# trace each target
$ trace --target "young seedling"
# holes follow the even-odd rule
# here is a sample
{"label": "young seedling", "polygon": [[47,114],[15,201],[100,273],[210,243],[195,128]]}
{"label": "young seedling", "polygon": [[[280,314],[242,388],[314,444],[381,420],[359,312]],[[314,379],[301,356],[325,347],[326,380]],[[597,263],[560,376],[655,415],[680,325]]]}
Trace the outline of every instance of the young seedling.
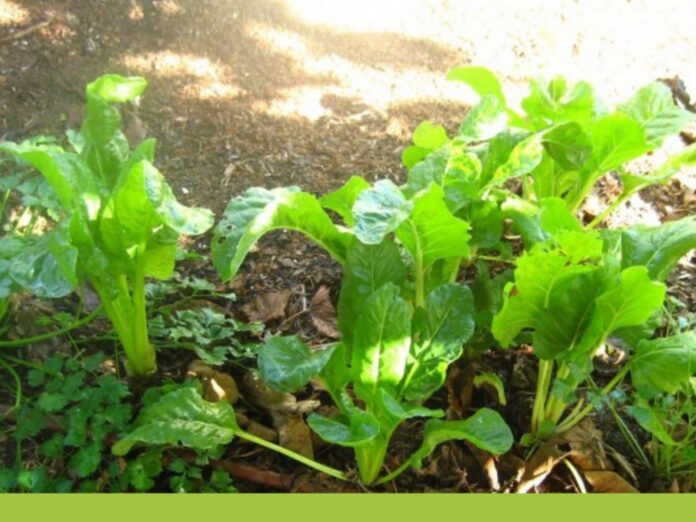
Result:
{"label": "young seedling", "polygon": [[154,165],[155,141],[147,138],[132,151],[121,129],[121,117],[115,105],[133,100],[142,94],[146,87],[144,78],[104,75],[86,87],[87,113],[80,132],[68,134],[74,151],[67,151],[57,145],[28,141],[18,144],[8,142],[0,144],[0,149],[32,165],[42,173],[53,189],[62,209],[62,218],[54,229],[40,237],[33,247],[22,249],[13,262],[10,272],[14,279],[31,288],[38,285],[70,287],[85,279],[94,287],[125,351],[129,374],[141,376],[156,371],[156,355],[148,337],[145,289],[146,278],[168,279],[173,273],[177,242],[180,236],[201,234],[213,225],[213,215],[209,210],[182,206],[176,199],[171,189]]}

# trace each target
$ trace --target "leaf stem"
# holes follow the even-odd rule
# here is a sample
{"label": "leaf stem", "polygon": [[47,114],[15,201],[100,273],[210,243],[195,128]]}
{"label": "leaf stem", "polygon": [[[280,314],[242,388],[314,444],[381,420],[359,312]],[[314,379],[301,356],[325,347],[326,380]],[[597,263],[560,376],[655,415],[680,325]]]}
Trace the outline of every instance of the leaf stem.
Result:
{"label": "leaf stem", "polygon": [[314,469],[321,472],[338,479],[346,481],[350,481],[349,477],[343,472],[334,468],[322,464],[300,454],[256,436],[242,430],[235,430],[235,435],[242,439],[249,441],[286,456]]}
{"label": "leaf stem", "polygon": [[4,348],[19,347],[34,343],[43,341],[66,333],[74,329],[81,327],[95,319],[102,311],[103,307],[101,305],[82,319],[72,324],[55,331],[31,337],[14,340],[0,341],[0,348]]}

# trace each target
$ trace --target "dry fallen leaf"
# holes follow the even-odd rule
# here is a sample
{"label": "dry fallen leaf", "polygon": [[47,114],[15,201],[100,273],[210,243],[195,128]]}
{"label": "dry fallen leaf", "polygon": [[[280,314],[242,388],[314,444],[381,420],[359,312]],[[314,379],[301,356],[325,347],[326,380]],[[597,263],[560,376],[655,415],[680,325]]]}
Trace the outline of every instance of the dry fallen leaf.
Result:
{"label": "dry fallen leaf", "polygon": [[570,447],[569,458],[582,470],[612,470],[613,466],[608,457],[604,448],[603,440],[601,431],[597,429],[591,419],[587,418],[569,430],[554,437],[549,442],[561,445],[566,444]]}
{"label": "dry fallen leaf", "polygon": [[246,304],[242,307],[242,311],[250,322],[265,322],[276,319],[283,319],[285,316],[285,311],[291,292],[287,289],[257,295],[251,302]]}
{"label": "dry fallen leaf", "polygon": [[527,461],[524,472],[516,491],[520,493],[525,493],[534,488],[538,487],[546,478],[553,469],[567,454],[561,451],[556,444],[547,443],[534,453],[534,455]]}
{"label": "dry fallen leaf", "polygon": [[193,360],[189,366],[187,375],[199,378],[203,385],[203,396],[206,401],[216,402],[225,400],[232,404],[236,403],[239,397],[238,389],[234,378],[228,374],[213,369],[199,360]]}
{"label": "dry fallen leaf", "polygon": [[310,303],[309,308],[310,319],[315,327],[319,332],[327,337],[335,339],[339,337],[339,333],[337,329],[337,322],[336,311],[330,299],[330,289],[326,286],[321,286],[316,292]]}
{"label": "dry fallen leaf", "polygon": [[638,490],[626,481],[623,477],[612,471],[584,471],[585,480],[593,487],[594,492],[599,493],[638,493]]}

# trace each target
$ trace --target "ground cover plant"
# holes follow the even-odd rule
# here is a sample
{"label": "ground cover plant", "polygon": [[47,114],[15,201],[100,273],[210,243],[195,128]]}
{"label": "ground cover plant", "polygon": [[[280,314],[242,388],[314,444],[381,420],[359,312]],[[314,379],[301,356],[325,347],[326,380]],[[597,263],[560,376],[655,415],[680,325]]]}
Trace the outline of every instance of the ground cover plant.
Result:
{"label": "ground cover plant", "polygon": [[[61,298],[78,312],[60,314],[57,330],[23,338],[0,339],[0,368],[13,379],[3,386],[15,403],[0,412],[12,425],[0,435],[12,443],[0,468],[1,491],[237,491],[230,473],[251,474],[228,462],[242,441],[265,448],[269,459],[290,459],[325,477],[382,489],[454,450],[474,456],[493,490],[527,491],[551,472],[536,474],[534,462],[546,459],[556,443],[574,445],[588,415],[610,413],[639,465],[684,490],[694,486],[696,419],[693,409],[696,344],[692,326],[670,314],[667,281],[681,258],[696,246],[696,218],[689,216],[657,226],[600,227],[609,215],[641,188],[668,181],[679,169],[696,163],[696,145],[688,146],[649,174],[633,174],[629,162],[654,150],[695,118],[676,104],[664,84],[650,84],[613,110],[606,108],[589,84],[533,81],[520,111],[510,106],[495,75],[479,67],[453,68],[449,76],[472,87],[481,97],[452,137],[439,125],[423,121],[401,158],[408,171],[403,183],[354,175],[338,189],[318,197],[297,187],[251,188],[232,198],[215,228],[211,211],[181,205],[155,166],[155,141],[147,138],[131,147],[124,134],[118,105],[135,102],[147,85],[143,78],[105,75],[86,86],[87,113],[80,132],[68,132],[68,146],[46,136],[0,146],[14,174],[1,178],[0,334],[13,329],[11,298]],[[280,230],[300,232],[340,266],[335,303],[324,302],[324,339],[286,330],[289,321],[249,324],[240,320],[233,286],[264,235]],[[527,354],[534,371],[527,423],[515,417],[526,405],[506,400],[505,359],[512,350],[519,361]],[[620,196],[600,213],[587,218],[582,204],[604,177],[616,174],[623,187]],[[220,280],[211,273],[207,255],[188,252],[181,245],[212,228],[210,260]],[[600,354],[620,354],[622,362],[606,379],[594,369]],[[75,334],[104,311],[113,333],[97,325],[91,334]],[[194,263],[205,276],[175,273],[178,261]],[[586,487],[575,465],[566,460],[572,483],[581,491]],[[456,387],[459,378],[470,381],[468,396]],[[517,469],[501,484],[497,477],[506,467]],[[314,456],[313,444],[328,448],[329,455]],[[275,425],[270,432],[256,420],[265,417]],[[158,372],[156,349],[167,362]],[[108,342],[111,354],[95,350]],[[93,288],[99,303],[88,303]],[[69,294],[78,289],[77,306]],[[272,400],[254,398],[260,391]]]}

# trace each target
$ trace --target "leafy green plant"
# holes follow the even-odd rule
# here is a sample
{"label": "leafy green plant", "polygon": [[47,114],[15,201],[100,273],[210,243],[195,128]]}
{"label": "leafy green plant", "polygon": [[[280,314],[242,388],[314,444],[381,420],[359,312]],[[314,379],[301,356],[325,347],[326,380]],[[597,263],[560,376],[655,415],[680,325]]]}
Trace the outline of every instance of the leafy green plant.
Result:
{"label": "leafy green plant", "polygon": [[655,357],[659,356],[663,380],[670,373],[678,375],[685,356],[681,351],[671,350],[659,353],[645,348],[656,324],[650,327],[649,322],[661,310],[665,294],[664,280],[678,260],[696,241],[693,232],[696,221],[690,218],[656,227],[632,227],[622,231],[607,231],[602,238],[598,232],[584,230],[558,198],[541,200],[542,215],[539,222],[548,238],[537,242],[517,260],[513,283],[506,285],[503,308],[493,319],[492,332],[502,346],[507,347],[516,339],[529,339],[540,362],[530,431],[537,440],[569,428],[591,412],[591,406],[584,407],[581,399],[565,417],[567,407],[576,400],[576,389],[591,375],[593,354],[613,335],[622,337],[636,350],[629,362],[601,391],[608,394],[629,371],[639,381],[654,371]]}
{"label": "leafy green plant", "polygon": [[213,223],[211,211],[181,205],[154,165],[155,141],[147,138],[132,151],[121,129],[121,116],[114,104],[127,102],[141,96],[146,86],[144,78],[104,75],[86,87],[87,113],[80,132],[68,134],[74,152],[67,151],[57,145],[31,142],[0,144],[0,149],[31,164],[42,173],[55,193],[63,212],[62,218],[52,230],[38,238],[31,248],[23,246],[17,253],[10,271],[14,281],[40,296],[65,294],[85,277],[96,291],[125,351],[128,370],[132,375],[146,375],[156,370],[156,355],[148,337],[145,290],[146,276],[167,280],[173,273],[177,241],[181,234],[194,235],[204,233]]}
{"label": "leafy green plant", "polygon": [[[505,453],[512,445],[512,433],[497,412],[483,408],[464,421],[431,420],[425,423],[423,444],[399,468],[379,479],[392,434],[404,420],[416,417],[443,417],[444,412],[423,407],[419,404],[442,386],[448,364],[461,354],[463,345],[473,331],[473,300],[467,288],[453,283],[442,285],[429,294],[424,304],[411,313],[396,284],[386,282],[365,298],[349,344],[345,341],[314,352],[297,337],[275,337],[270,339],[259,352],[259,374],[272,389],[289,392],[295,391],[318,376],[339,410],[332,418],[312,413],[308,419],[309,426],[325,441],[354,449],[362,483],[368,485],[391,480],[410,467],[418,467],[439,443],[453,439],[466,440],[493,454]],[[344,283],[344,291],[352,290]]]}
{"label": "leafy green plant", "polygon": [[[0,480],[0,489],[4,491],[18,490],[39,492],[96,491],[110,488],[109,481],[117,479],[120,474],[115,462],[110,459],[108,436],[123,431],[129,425],[133,407],[125,400],[131,395],[125,384],[114,375],[101,371],[99,367],[107,357],[99,353],[83,359],[54,354],[40,366],[16,360],[18,364],[30,367],[26,375],[29,388],[36,391],[30,398],[24,397],[15,412],[16,420],[13,434],[16,444],[16,466],[0,471],[5,480]],[[23,452],[22,447],[28,443],[34,444],[32,452]],[[31,463],[23,464],[24,455],[34,455]],[[110,471],[101,477],[102,466]]]}
{"label": "leafy green plant", "polygon": [[637,191],[650,185],[667,181],[684,166],[696,163],[696,146],[691,146],[671,157],[654,172],[641,176],[628,173],[625,169],[627,163],[659,147],[666,137],[679,133],[685,125],[694,119],[694,115],[677,106],[668,87],[660,83],[650,83],[610,113],[589,83],[581,82],[571,87],[560,75],[547,83],[537,80],[531,82],[529,95],[521,102],[522,113],[509,106],[497,77],[489,70],[479,67],[459,67],[449,71],[448,78],[465,83],[481,96],[481,100],[465,117],[456,135],[450,139],[442,127],[425,122],[414,131],[414,145],[405,150],[402,158],[409,171],[408,185],[419,187],[434,180],[446,189],[451,208],[469,215],[469,221],[477,228],[476,220],[487,221],[489,230],[500,227],[500,214],[495,205],[506,200],[502,186],[511,179],[521,180],[523,198],[530,203],[551,197],[561,197],[571,212],[576,213],[597,181],[608,172],[616,171],[623,185],[623,193],[589,224],[594,227]]}

